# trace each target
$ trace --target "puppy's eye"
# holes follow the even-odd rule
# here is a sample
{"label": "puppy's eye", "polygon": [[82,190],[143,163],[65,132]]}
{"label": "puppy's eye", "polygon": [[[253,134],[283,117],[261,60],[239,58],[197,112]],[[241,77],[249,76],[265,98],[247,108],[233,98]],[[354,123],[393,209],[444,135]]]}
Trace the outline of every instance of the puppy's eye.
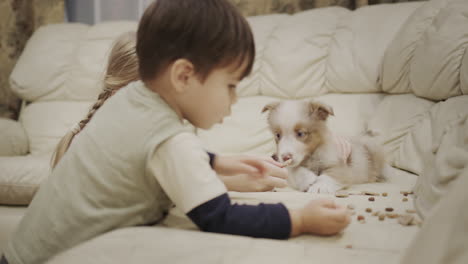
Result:
{"label": "puppy's eye", "polygon": [[279,133],[275,133],[275,138],[278,140],[280,140],[281,136],[281,134]]}
{"label": "puppy's eye", "polygon": [[301,131],[297,131],[296,134],[296,135],[298,138],[302,138],[305,137],[306,133]]}

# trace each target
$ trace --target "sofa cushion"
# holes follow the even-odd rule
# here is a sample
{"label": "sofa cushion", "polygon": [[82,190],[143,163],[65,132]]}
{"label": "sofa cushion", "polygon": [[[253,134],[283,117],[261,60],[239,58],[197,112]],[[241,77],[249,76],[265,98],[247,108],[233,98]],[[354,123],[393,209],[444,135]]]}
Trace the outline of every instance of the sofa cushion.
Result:
{"label": "sofa cushion", "polygon": [[375,112],[369,122],[367,129],[373,135],[384,145],[388,160],[393,166],[421,175],[427,165],[427,160],[431,154],[436,152],[447,129],[451,128],[454,122],[456,123],[461,118],[468,116],[468,95],[454,97],[442,102],[435,103],[425,99],[417,97],[411,94],[405,94],[403,95],[392,95],[386,96]]}
{"label": "sofa cushion", "polygon": [[0,118],[0,156],[11,156],[24,155],[28,152],[29,144],[27,136],[23,127],[20,123],[13,120],[8,119],[4,118]]}
{"label": "sofa cushion", "polygon": [[7,205],[28,205],[32,199],[37,189],[43,180],[45,180],[49,174],[50,170],[50,155],[36,156],[29,155],[25,156],[0,157],[0,168],[2,168],[0,175],[0,204]]}
{"label": "sofa cushion", "polygon": [[120,21],[109,23],[103,23],[93,26],[75,23],[71,24],[58,24],[45,26],[38,29],[29,40],[10,77],[11,87],[14,92],[22,98],[28,101],[67,100],[95,100],[101,89],[101,84],[112,42],[122,33],[136,30],[137,23],[129,21]]}
{"label": "sofa cushion", "polygon": [[[246,193],[229,192],[233,202],[244,204],[255,204],[261,202],[273,203],[282,202],[289,208],[300,208],[312,199],[328,197],[343,205],[354,204],[356,212],[348,228],[339,235],[330,237],[304,235],[286,240],[254,239],[249,237],[215,234],[204,232],[192,232],[198,230],[190,220],[176,208],[171,209],[168,216],[160,226],[127,228],[104,234],[66,251],[52,259],[49,263],[167,263],[308,263],[318,260],[322,263],[398,263],[399,258],[419,229],[417,225],[409,226],[401,226],[396,219],[387,218],[380,222],[377,217],[365,212],[366,208],[371,208],[375,211],[384,212],[386,207],[393,207],[396,213],[405,214],[407,209],[412,209],[411,196],[409,202],[403,202],[400,190],[409,190],[416,180],[416,176],[393,168],[389,180],[385,183],[364,184],[352,187],[351,191],[361,191],[388,192],[388,197],[376,196],[374,202],[368,201],[368,196],[352,195],[347,198],[334,198],[329,195],[304,193],[288,189],[280,189],[276,192]],[[364,215],[367,223],[358,223],[357,215]],[[351,245],[353,249],[346,249],[347,245]]]}
{"label": "sofa cushion", "polygon": [[16,229],[21,219],[26,211],[26,207],[22,206],[0,206],[0,255],[2,251],[3,252],[7,245],[9,239]]}
{"label": "sofa cushion", "polygon": [[20,121],[24,127],[30,143],[30,153],[35,155],[40,154],[49,154],[53,152],[60,139],[76,124],[85,117],[91,105],[91,102],[67,101],[46,101],[31,103],[25,107],[20,117]]}
{"label": "sofa cushion", "polygon": [[433,100],[440,100],[459,95],[468,94],[467,67],[468,29],[467,25],[468,21],[466,0],[435,0],[427,2],[412,14],[393,40],[386,51],[382,66],[381,82],[383,90],[390,93],[410,93]]}
{"label": "sofa cushion", "polygon": [[417,97],[411,94],[406,94],[402,95],[390,95],[386,96],[373,114],[368,124],[367,129],[370,135],[374,136],[378,141],[384,145],[387,161],[394,166],[411,172],[416,174],[420,174],[424,166],[424,154],[431,151],[432,143],[432,128],[429,115],[429,111],[434,104],[434,102]]}
{"label": "sofa cushion", "polygon": [[330,93],[366,93],[382,91],[377,82],[379,75],[379,68],[386,48],[406,19],[421,3],[409,3],[398,5],[378,5],[361,8],[353,12],[345,8],[337,7],[310,10],[289,16],[283,15],[255,17],[249,18],[256,38],[257,55],[252,76],[240,83],[239,90],[241,95],[263,95],[287,99],[303,98]]}

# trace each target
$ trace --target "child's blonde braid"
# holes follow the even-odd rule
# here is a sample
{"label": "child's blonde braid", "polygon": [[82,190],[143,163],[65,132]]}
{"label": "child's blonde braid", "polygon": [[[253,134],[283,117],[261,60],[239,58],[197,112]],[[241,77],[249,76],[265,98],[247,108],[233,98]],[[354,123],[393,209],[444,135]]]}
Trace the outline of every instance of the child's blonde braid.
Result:
{"label": "child's blonde braid", "polygon": [[98,99],[91,108],[86,117],[82,120],[70,131],[62,138],[58,144],[52,157],[51,164],[53,169],[68,149],[73,139],[88,123],[96,112],[104,103],[110,97],[121,88],[131,82],[139,79],[138,70],[138,61],[135,50],[136,35],[135,32],[127,32],[119,37],[116,41],[111,51],[108,64],[104,78],[104,90],[99,94]]}

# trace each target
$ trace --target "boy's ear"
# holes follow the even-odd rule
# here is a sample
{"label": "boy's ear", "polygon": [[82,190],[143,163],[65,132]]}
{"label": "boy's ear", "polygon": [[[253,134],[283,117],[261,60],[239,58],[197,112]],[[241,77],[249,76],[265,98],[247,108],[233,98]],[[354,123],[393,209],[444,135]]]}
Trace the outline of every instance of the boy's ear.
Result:
{"label": "boy's ear", "polygon": [[275,109],[280,103],[281,102],[274,102],[270,103],[264,106],[264,107],[261,112],[262,113],[263,113],[267,111],[271,111]]}
{"label": "boy's ear", "polygon": [[172,83],[172,84],[177,92],[184,92],[187,88],[195,75],[195,70],[194,66],[189,60],[185,59],[177,59],[177,60],[173,62],[170,68],[170,79]]}
{"label": "boy's ear", "polygon": [[334,112],[332,107],[326,104],[320,102],[314,101],[310,101],[309,103],[310,115],[313,116],[317,117],[319,120],[323,120],[323,121],[327,120],[328,116],[330,115],[334,116]]}

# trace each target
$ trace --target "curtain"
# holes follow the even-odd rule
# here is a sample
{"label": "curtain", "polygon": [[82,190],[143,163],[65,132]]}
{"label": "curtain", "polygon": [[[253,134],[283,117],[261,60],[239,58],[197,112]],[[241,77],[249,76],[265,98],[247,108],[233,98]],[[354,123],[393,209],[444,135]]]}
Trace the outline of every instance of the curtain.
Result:
{"label": "curtain", "polygon": [[11,91],[9,84],[9,76],[13,68],[27,41],[37,27],[45,24],[63,22],[64,20],[64,7],[63,0],[0,0],[0,117],[16,119],[19,108],[19,100]]}

